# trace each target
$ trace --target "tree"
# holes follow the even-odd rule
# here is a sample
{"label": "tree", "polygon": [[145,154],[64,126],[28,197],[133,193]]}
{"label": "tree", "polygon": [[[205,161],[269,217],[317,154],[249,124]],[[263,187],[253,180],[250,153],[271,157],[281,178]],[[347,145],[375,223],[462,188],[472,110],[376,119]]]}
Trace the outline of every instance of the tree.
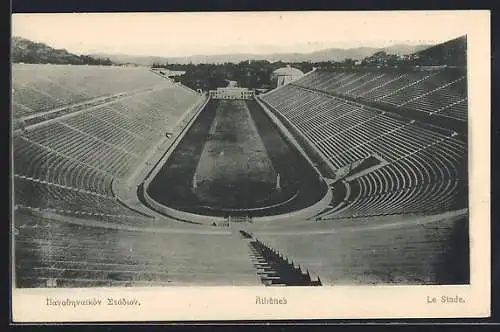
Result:
{"label": "tree", "polygon": [[354,60],[350,58],[346,58],[343,63],[346,66],[351,67],[355,65],[355,60]]}

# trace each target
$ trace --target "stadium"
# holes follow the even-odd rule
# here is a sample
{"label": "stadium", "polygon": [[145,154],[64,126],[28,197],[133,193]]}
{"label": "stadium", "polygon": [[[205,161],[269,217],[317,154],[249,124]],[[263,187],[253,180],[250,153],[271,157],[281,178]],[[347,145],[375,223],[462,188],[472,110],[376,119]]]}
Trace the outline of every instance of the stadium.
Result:
{"label": "stadium", "polygon": [[318,67],[306,72],[287,66],[273,72],[278,85],[260,94],[242,87],[227,87],[214,92],[189,87],[153,69],[143,67],[14,63],[12,67],[12,156],[14,268],[14,283],[17,288],[209,285],[323,286],[332,285],[413,284],[469,284],[468,197],[468,111],[466,41],[465,36],[415,53],[416,62],[403,66],[352,66]]}

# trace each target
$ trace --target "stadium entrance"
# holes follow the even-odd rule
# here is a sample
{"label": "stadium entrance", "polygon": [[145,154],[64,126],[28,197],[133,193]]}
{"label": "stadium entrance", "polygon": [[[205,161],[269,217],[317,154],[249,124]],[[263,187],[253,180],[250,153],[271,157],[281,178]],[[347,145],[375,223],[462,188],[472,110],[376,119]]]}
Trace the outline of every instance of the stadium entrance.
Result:
{"label": "stadium entrance", "polygon": [[226,87],[224,88],[217,88],[217,90],[210,90],[210,98],[215,99],[242,99],[244,100],[253,99],[255,95],[255,91],[246,88],[234,87]]}

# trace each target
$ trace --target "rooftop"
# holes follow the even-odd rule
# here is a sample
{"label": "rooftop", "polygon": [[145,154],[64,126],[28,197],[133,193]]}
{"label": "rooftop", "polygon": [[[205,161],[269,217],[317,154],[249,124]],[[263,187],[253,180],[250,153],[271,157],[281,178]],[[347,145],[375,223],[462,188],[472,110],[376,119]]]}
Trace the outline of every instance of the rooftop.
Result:
{"label": "rooftop", "polygon": [[300,70],[296,68],[294,68],[289,65],[285,66],[287,67],[284,67],[277,69],[274,71],[273,70],[273,74],[280,76],[302,76],[304,73]]}

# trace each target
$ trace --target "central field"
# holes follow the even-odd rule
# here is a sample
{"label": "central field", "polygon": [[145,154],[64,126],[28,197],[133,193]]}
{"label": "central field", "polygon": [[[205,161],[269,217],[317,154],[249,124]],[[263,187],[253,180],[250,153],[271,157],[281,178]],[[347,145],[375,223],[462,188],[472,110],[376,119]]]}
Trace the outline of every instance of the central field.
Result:
{"label": "central field", "polygon": [[250,207],[261,201],[269,200],[276,190],[277,174],[273,167],[272,163],[245,102],[240,100],[230,101],[222,100],[218,107],[199,161],[193,181],[197,183],[193,193],[199,197],[200,201],[206,204],[218,205],[229,208],[243,208]]}
{"label": "central field", "polygon": [[211,100],[200,113],[169,157],[146,189],[150,197],[159,203],[175,209],[197,214],[216,216],[238,215],[263,216],[280,214],[302,209],[315,203],[325,195],[327,188],[309,163],[283,135],[255,100]]}

